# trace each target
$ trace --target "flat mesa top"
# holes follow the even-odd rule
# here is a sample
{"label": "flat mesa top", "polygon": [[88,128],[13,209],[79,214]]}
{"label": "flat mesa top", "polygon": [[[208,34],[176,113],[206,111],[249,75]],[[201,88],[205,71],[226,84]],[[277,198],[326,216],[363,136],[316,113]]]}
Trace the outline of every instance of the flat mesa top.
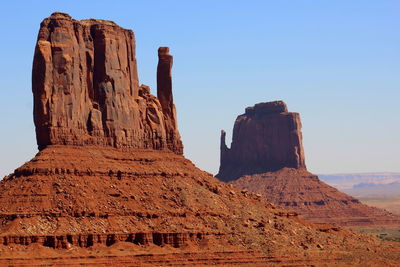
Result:
{"label": "flat mesa top", "polygon": [[[115,22],[107,20],[96,19],[90,18],[91,19],[77,20],[75,21],[79,21],[79,23],[86,25],[94,25],[99,24],[113,26],[117,26],[119,27]],[[55,12],[51,14],[50,19],[61,19],[74,20],[69,14],[61,12]]]}
{"label": "flat mesa top", "polygon": [[279,113],[288,112],[288,110],[287,106],[283,101],[279,100],[279,101],[266,102],[258,103],[251,107],[247,107],[245,110],[245,114],[247,115],[260,114],[264,114]]}

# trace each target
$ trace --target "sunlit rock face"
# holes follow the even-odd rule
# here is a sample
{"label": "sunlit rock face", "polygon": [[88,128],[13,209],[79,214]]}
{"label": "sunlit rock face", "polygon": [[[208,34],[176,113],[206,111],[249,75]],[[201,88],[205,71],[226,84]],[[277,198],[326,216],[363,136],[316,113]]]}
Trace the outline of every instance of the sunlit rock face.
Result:
{"label": "sunlit rock face", "polygon": [[[127,148],[169,149],[178,154],[183,154],[183,147],[176,124],[176,115],[172,95],[171,69],[172,65],[172,56],[168,53],[171,63],[169,68],[159,68],[157,75],[169,77],[169,86],[164,86],[166,78],[160,80],[163,86],[158,86],[158,95],[162,95],[163,102],[150,94],[150,89],[146,86],[139,86],[135,53],[135,37],[132,31],[123,28],[110,21],[92,19],[79,21],[73,19],[67,14],[56,12],[41,22],[33,63],[32,88],[34,99],[34,118],[38,147],[42,149],[49,145],[98,145]],[[162,55],[159,62],[164,62]]]}

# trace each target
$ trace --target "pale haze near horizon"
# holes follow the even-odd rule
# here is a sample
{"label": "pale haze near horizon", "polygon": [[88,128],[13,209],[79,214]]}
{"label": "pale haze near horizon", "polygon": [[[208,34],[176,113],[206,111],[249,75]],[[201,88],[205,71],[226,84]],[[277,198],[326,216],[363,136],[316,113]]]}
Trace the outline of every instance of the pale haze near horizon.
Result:
{"label": "pale haze near horizon", "polygon": [[303,142],[308,170],[316,173],[380,172],[400,172],[399,156],[400,146],[400,34],[400,1],[307,1],[205,1],[199,2],[167,1],[69,1],[63,4],[46,1],[34,3],[2,3],[0,55],[1,100],[0,177],[10,173],[34,156],[37,151],[32,114],[31,72],[35,42],[40,22],[54,11],[66,12],[76,19],[94,18],[112,20],[121,26],[133,30],[136,37],[138,69],[140,82],[151,86],[152,93],[156,94],[157,47],[168,46],[174,56],[173,77],[173,94],[178,113],[179,128],[185,147],[185,155],[199,167],[214,174],[218,171],[220,129],[226,130],[229,145],[235,117],[244,112],[245,107],[261,102],[282,100],[286,102],[290,111],[300,113],[303,126]]}

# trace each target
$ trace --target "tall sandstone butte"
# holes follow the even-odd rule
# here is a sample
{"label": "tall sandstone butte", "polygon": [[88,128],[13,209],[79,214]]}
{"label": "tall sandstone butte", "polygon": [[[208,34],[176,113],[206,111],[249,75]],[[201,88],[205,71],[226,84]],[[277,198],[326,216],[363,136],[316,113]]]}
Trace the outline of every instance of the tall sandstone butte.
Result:
{"label": "tall sandstone butte", "polygon": [[[135,37],[132,31],[121,28],[113,22],[93,19],[78,21],[63,13],[56,12],[46,19],[41,24],[34,56],[32,82],[32,89],[34,97],[34,117],[38,146],[40,150],[49,145],[103,145],[119,148],[136,148],[169,149],[178,154],[183,154],[183,147],[177,127],[175,107],[173,103],[171,74],[172,56],[168,54],[159,53],[159,65],[157,75],[159,99],[151,95],[148,86],[139,86],[135,53]],[[164,46],[160,51],[169,51]],[[165,63],[167,54],[169,60]]]}
{"label": "tall sandstone butte", "polygon": [[294,168],[305,168],[304,150],[302,144],[301,121],[298,113],[288,112],[286,104],[282,101],[275,101],[256,104],[255,106],[246,108],[245,114],[239,115],[235,122],[233,132],[233,138],[231,148],[227,147],[225,141],[225,131],[221,131],[220,164],[219,173],[215,176],[224,181],[232,181],[246,174],[264,173],[270,171],[275,171],[285,167]]}

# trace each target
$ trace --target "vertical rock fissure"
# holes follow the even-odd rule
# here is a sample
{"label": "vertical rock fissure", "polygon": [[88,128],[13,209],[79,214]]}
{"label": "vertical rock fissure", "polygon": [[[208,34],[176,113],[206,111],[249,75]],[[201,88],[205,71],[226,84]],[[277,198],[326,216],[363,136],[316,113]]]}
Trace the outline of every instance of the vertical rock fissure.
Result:
{"label": "vertical rock fissure", "polygon": [[86,60],[86,82],[88,93],[88,95],[91,101],[97,103],[95,96],[93,84],[93,79],[92,75],[94,70],[93,69],[93,64],[91,56],[88,50],[85,52]]}
{"label": "vertical rock fissure", "polygon": [[130,46],[128,42],[128,38],[127,37],[125,33],[126,38],[125,45],[126,45],[127,53],[127,63],[128,61],[127,70],[129,80],[130,90],[130,94],[134,99],[134,90],[135,90],[131,75],[131,66],[130,61],[131,63],[130,56],[131,51],[132,53]]}

